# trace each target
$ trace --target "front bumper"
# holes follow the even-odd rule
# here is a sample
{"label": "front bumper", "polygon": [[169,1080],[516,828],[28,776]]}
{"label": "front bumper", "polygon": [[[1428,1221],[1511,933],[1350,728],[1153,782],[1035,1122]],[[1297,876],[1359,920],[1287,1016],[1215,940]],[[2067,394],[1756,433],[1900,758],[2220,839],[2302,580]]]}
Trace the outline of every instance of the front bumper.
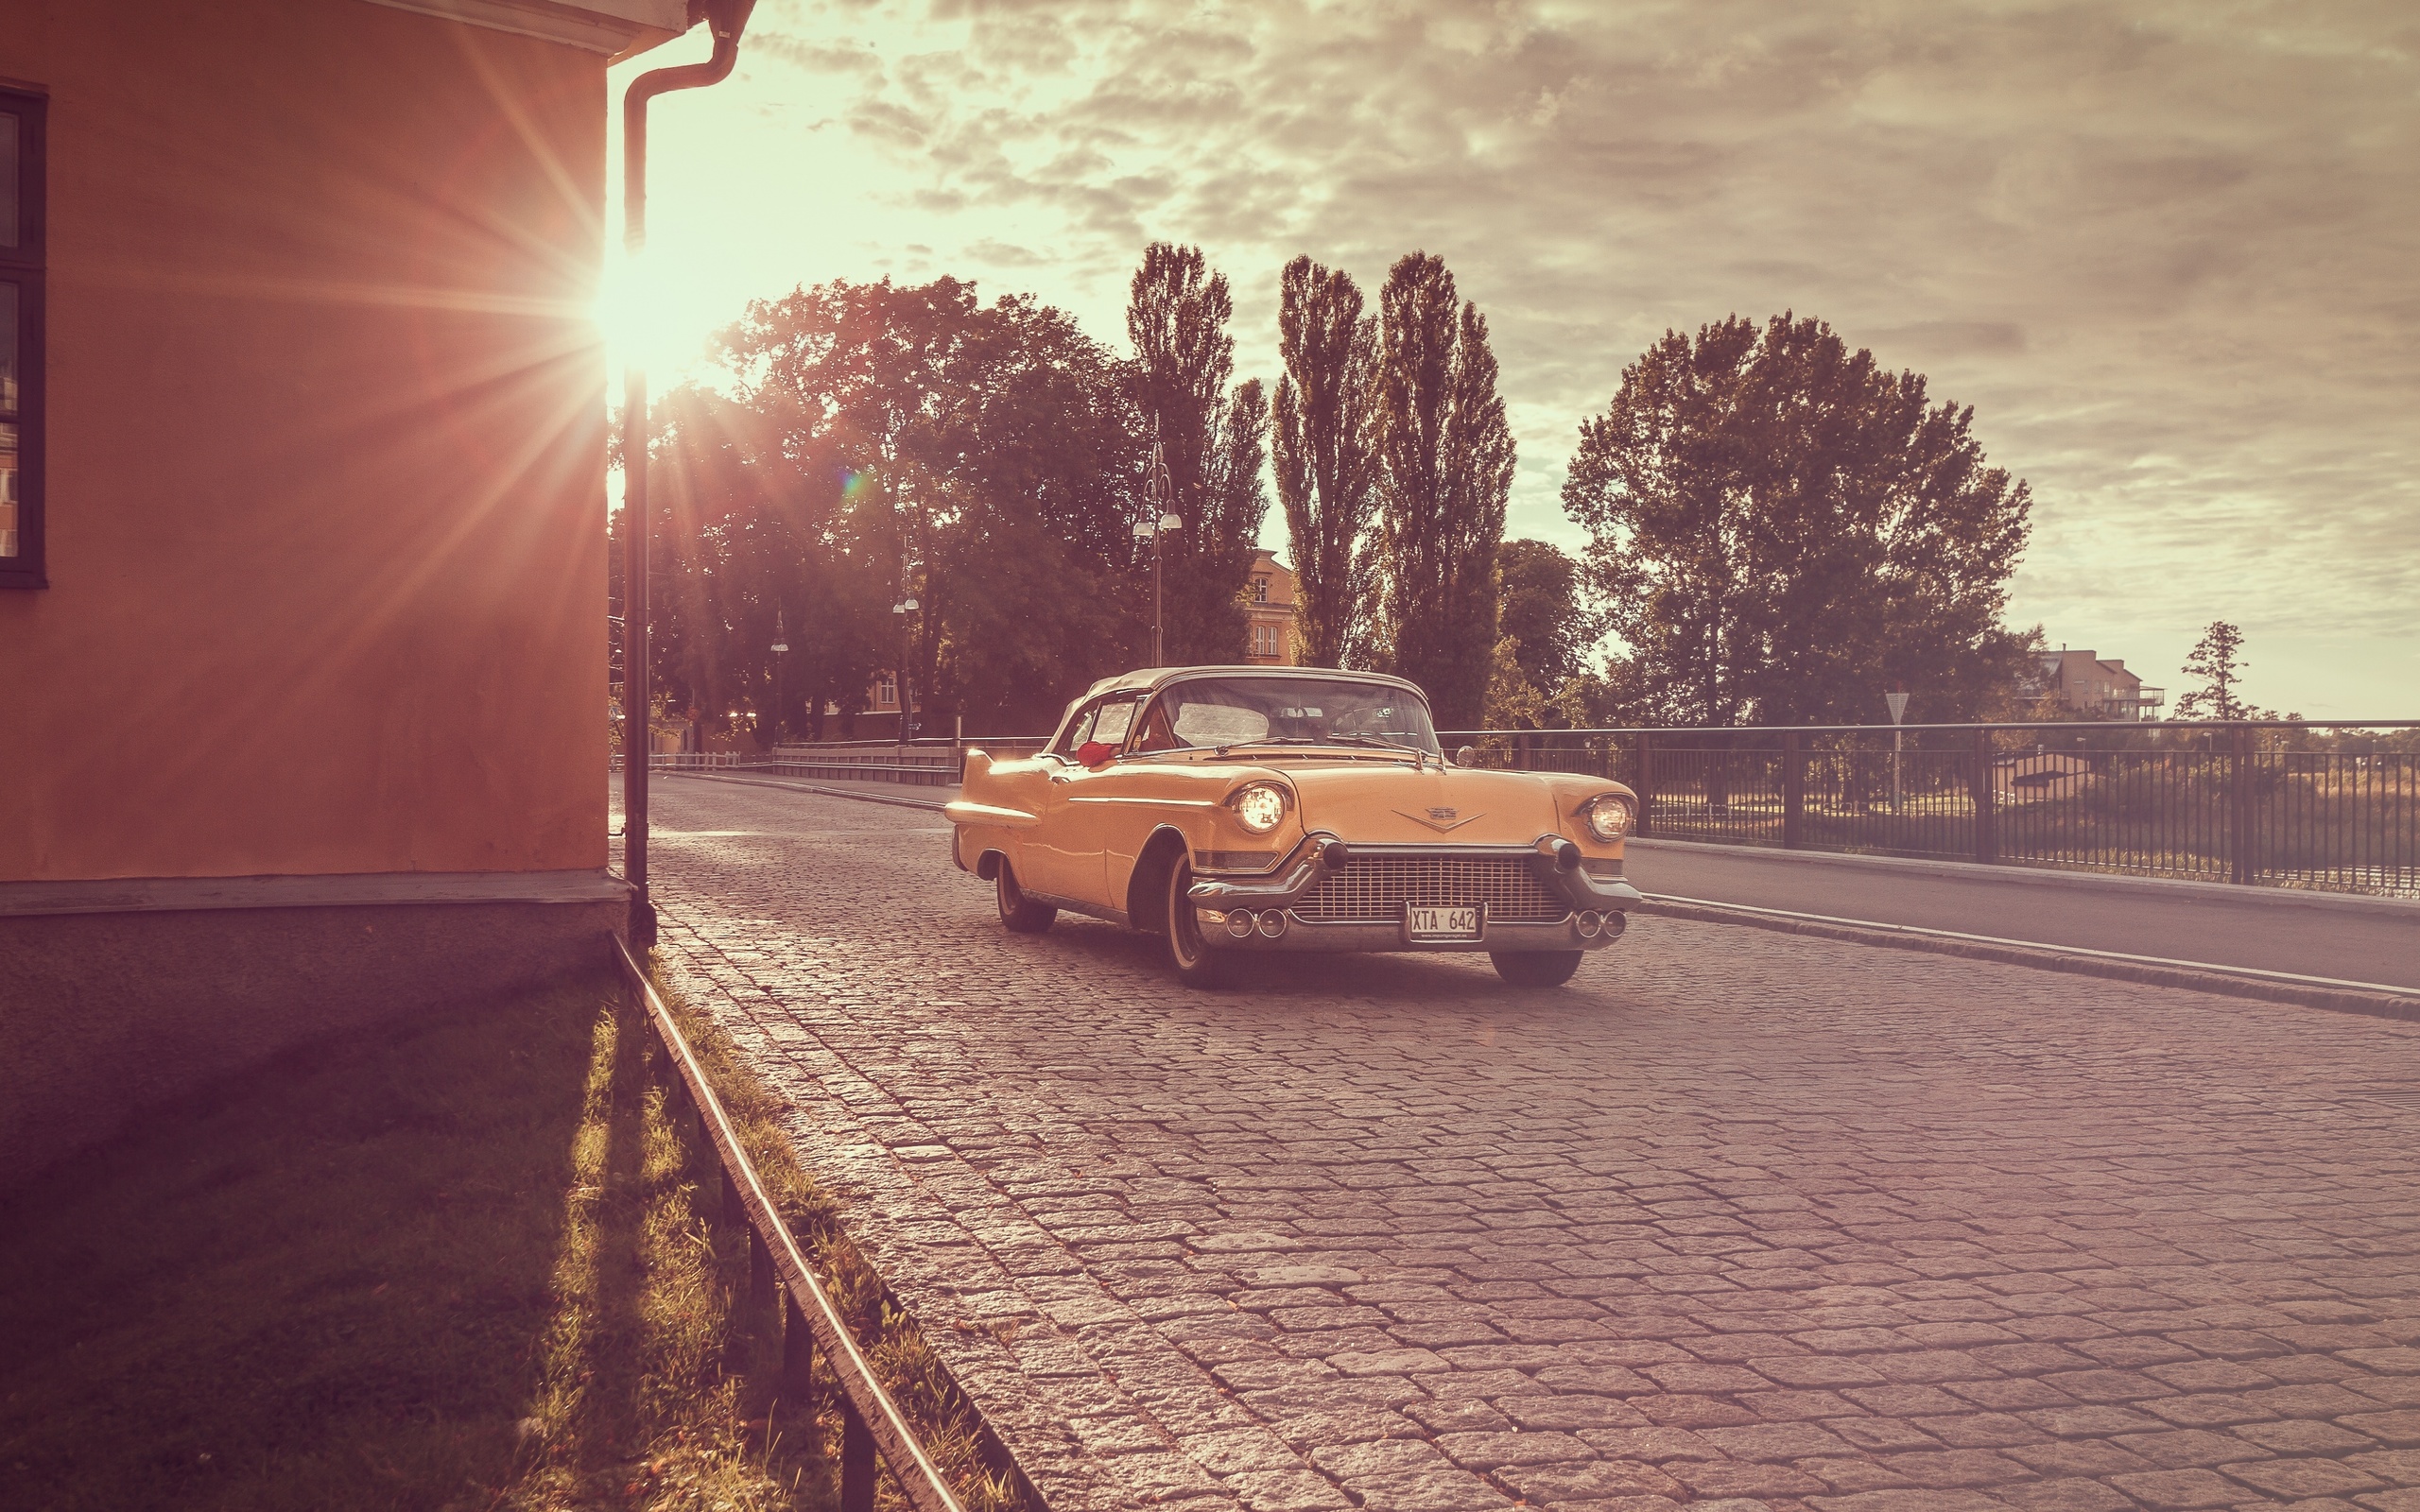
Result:
{"label": "front bumper", "polygon": [[[1627,910],[1643,899],[1626,881],[1589,875],[1567,840],[1548,834],[1530,847],[1348,847],[1335,835],[1309,835],[1272,875],[1257,879],[1198,878],[1188,891],[1205,944],[1214,948],[1270,952],[1498,952],[1595,949],[1609,945],[1624,932]],[[1548,893],[1570,904],[1560,920],[1490,919],[1481,906],[1479,935],[1470,939],[1412,939],[1404,919],[1343,921],[1305,918],[1295,906],[1328,872],[1350,866],[1355,855],[1459,858],[1518,857]],[[1274,935],[1257,926],[1248,936],[1232,935],[1225,922],[1238,909],[1261,918],[1282,913],[1285,926]],[[1584,916],[1600,916],[1603,923],[1594,930],[1583,927]]]}

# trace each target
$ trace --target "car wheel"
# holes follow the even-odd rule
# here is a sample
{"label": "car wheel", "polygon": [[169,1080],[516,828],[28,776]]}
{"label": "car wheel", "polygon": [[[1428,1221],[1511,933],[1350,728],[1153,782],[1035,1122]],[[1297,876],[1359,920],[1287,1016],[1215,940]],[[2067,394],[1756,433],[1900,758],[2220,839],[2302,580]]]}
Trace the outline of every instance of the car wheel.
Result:
{"label": "car wheel", "polygon": [[1205,945],[1188,895],[1192,875],[1188,859],[1180,858],[1172,868],[1163,906],[1162,927],[1171,966],[1182,984],[1198,988],[1211,988],[1222,986],[1229,980],[1231,961]]}
{"label": "car wheel", "polygon": [[1491,952],[1491,959],[1499,976],[1512,986],[1541,988],[1561,986],[1572,978],[1582,962],[1583,953],[1579,951]]}
{"label": "car wheel", "polygon": [[1001,922],[1006,929],[1019,934],[1037,934],[1046,931],[1054,920],[1058,911],[1055,907],[1028,899],[1020,888],[1007,861],[1003,857],[995,877],[995,895]]}

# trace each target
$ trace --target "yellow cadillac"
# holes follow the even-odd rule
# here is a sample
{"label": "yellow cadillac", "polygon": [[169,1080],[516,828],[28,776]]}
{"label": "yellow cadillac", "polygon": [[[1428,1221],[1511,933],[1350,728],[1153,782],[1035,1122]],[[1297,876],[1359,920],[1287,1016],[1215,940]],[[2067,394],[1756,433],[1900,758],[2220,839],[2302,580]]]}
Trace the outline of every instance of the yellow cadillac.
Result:
{"label": "yellow cadillac", "polygon": [[957,866],[994,883],[1003,926],[1039,934],[1064,909],[1162,935],[1176,976],[1192,987],[1218,986],[1239,954],[1259,952],[1486,952],[1506,982],[1546,988],[1568,982],[1585,953],[1617,939],[1639,894],[1623,880],[1623,843],[1635,813],[1635,795],[1616,782],[1580,775],[1488,770],[1444,757],[1421,690],[1402,679],[1322,668],[1211,667],[1147,670],[1102,681],[1073,702],[1046,748],[1033,757],[999,761],[969,749],[960,799],[948,804]]}

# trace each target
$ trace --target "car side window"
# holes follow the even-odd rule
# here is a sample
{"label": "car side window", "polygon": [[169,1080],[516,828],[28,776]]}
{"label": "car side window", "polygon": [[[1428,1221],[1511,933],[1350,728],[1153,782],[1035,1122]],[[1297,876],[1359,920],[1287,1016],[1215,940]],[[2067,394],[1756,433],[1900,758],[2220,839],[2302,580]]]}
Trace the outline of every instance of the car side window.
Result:
{"label": "car side window", "polygon": [[1080,710],[1069,723],[1065,734],[1049,748],[1053,754],[1070,758],[1078,747],[1092,738],[1091,731],[1100,712],[1100,704],[1095,703]]}
{"label": "car side window", "polygon": [[1104,702],[1098,711],[1088,740],[1114,746],[1121,746],[1131,729],[1137,704],[1130,697],[1120,701]]}
{"label": "car side window", "polygon": [[1165,699],[1153,701],[1143,722],[1139,737],[1134,747],[1137,751],[1148,752],[1176,749],[1187,744],[1175,734],[1169,721]]}

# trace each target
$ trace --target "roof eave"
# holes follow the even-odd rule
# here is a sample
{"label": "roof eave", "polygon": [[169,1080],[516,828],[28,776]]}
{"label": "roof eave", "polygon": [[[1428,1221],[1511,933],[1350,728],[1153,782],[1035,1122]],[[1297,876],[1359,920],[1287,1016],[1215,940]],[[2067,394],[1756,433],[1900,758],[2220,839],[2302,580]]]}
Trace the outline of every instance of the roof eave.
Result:
{"label": "roof eave", "polygon": [[372,4],[441,18],[486,29],[558,43],[604,56],[608,62],[619,62],[683,34],[689,26],[687,0],[366,0]]}

